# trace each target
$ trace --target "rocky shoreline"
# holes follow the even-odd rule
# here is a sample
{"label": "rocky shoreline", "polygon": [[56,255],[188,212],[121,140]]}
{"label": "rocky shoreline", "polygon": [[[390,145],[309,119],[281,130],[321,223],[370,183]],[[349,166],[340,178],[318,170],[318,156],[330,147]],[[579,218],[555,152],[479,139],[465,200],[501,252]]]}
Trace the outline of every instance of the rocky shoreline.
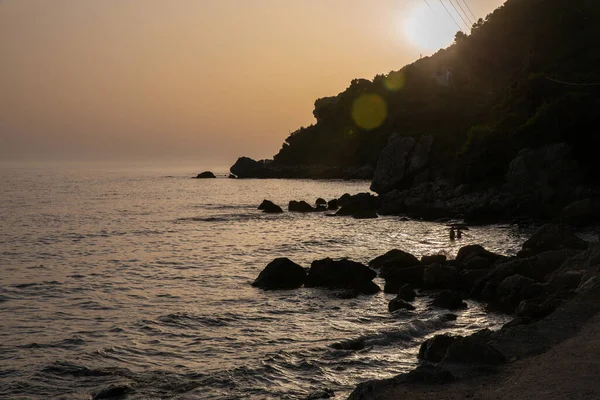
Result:
{"label": "rocky shoreline", "polygon": [[[452,310],[468,307],[462,300],[471,299],[484,303],[489,311],[502,312],[513,316],[512,320],[497,331],[484,330],[467,337],[438,335],[423,342],[419,352],[419,366],[412,372],[392,378],[361,383],[348,399],[434,398],[458,387],[463,388],[451,398],[465,398],[476,389],[471,385],[492,381],[511,374],[513,364],[525,368],[528,359],[542,353],[575,335],[600,312],[600,246],[580,239],[572,228],[558,224],[547,224],[538,229],[514,258],[493,253],[478,245],[463,246],[454,259],[449,260],[443,255],[424,256],[420,259],[399,249],[392,250],[370,261],[368,266],[346,259],[338,260],[326,259],[314,261],[308,271],[288,259],[276,259],[265,268],[253,285],[266,290],[297,289],[303,287],[318,287],[336,291],[336,296],[344,298],[374,294],[382,290],[372,281],[377,275],[385,280],[384,292],[398,295],[387,306],[390,312],[415,310],[411,303],[418,294],[431,297],[430,307]],[[350,341],[339,345],[360,350],[361,344]],[[595,393],[600,393],[600,385],[592,385]],[[516,395],[511,396],[505,394],[505,398],[522,398]]]}

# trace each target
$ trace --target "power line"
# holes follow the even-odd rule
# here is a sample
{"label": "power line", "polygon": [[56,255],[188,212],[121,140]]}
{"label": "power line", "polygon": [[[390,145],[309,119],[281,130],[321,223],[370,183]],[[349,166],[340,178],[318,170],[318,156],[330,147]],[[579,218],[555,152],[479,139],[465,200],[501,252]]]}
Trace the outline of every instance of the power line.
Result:
{"label": "power line", "polygon": [[545,77],[545,79],[546,79],[553,82],[562,84],[566,85],[575,86],[600,86],[600,83],[579,83],[567,82],[555,79],[549,77]]}
{"label": "power line", "polygon": [[467,4],[467,0],[462,0],[465,5],[475,20],[477,20],[477,18],[473,12],[472,11],[468,3]]}
{"label": "power line", "polygon": [[425,2],[434,14],[435,14],[435,10],[433,8],[427,0],[424,0]]}
{"label": "power line", "polygon": [[457,3],[462,12],[467,18],[469,21],[471,25],[470,25],[471,27],[474,23],[468,15],[463,8],[460,3],[460,0],[456,0]]}
{"label": "power line", "polygon": [[466,21],[462,15],[458,10],[452,1],[453,0],[449,0],[450,5],[452,6],[454,10],[459,16],[467,28],[467,32],[470,28],[470,25]]}
{"label": "power line", "polygon": [[446,6],[443,2],[442,0],[439,0],[440,3],[446,11],[450,17],[454,22],[459,29],[461,31],[463,30],[456,20],[452,15]]}

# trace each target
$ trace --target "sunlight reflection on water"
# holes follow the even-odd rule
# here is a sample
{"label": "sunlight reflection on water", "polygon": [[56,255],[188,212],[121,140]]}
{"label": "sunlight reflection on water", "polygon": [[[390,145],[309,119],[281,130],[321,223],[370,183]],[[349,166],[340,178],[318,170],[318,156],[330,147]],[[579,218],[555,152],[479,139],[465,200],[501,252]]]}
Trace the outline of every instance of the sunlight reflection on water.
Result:
{"label": "sunlight reflection on water", "polygon": [[[316,388],[331,387],[343,395],[360,381],[397,374],[413,367],[418,344],[427,336],[442,331],[467,334],[484,326],[496,326],[506,320],[501,316],[487,316],[475,302],[453,322],[444,321],[439,311],[428,309],[425,299],[417,300],[417,313],[392,315],[386,311],[391,296],[382,293],[346,300],[335,299],[331,293],[316,289],[264,293],[248,285],[272,258],[286,256],[306,267],[313,260],[326,257],[348,257],[362,263],[395,247],[419,256],[441,252],[454,255],[463,244],[478,243],[497,253],[514,254],[529,232],[513,226],[475,227],[461,241],[449,242],[445,225],[387,217],[371,220],[326,217],[322,214],[263,214],[255,209],[265,197],[285,207],[290,199],[313,201],[318,197],[331,198],[368,190],[368,182],[259,180],[195,180],[167,171],[159,175],[145,170],[2,170],[5,189],[0,204],[0,241],[3,269],[0,279],[0,316],[4,325],[0,347],[0,397],[53,397],[86,398],[93,392],[114,383],[130,383],[136,387],[131,399],[163,397],[192,398],[300,398]],[[369,347],[359,352],[335,351],[327,346],[338,340],[364,337]]]}

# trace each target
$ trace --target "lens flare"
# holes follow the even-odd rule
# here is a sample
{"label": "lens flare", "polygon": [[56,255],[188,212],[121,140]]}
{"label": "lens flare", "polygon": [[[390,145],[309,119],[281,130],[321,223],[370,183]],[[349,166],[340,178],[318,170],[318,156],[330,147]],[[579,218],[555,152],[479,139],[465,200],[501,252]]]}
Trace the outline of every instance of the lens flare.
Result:
{"label": "lens flare", "polygon": [[352,117],[356,126],[364,130],[371,130],[379,127],[385,122],[388,113],[386,101],[376,94],[364,94],[354,100],[352,108]]}
{"label": "lens flare", "polygon": [[405,83],[405,77],[403,71],[392,71],[387,76],[384,81],[384,85],[388,90],[392,91],[396,91],[400,90],[404,87]]}

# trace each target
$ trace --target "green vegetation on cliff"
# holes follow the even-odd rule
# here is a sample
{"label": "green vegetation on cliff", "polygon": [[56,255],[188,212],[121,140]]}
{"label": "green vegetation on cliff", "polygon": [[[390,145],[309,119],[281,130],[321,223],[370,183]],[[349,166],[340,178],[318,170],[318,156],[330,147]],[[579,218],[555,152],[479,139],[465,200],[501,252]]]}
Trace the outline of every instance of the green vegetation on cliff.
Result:
{"label": "green vegetation on cliff", "polygon": [[504,5],[474,25],[470,35],[458,33],[454,45],[388,74],[376,76],[373,80],[355,79],[345,91],[336,96],[316,100],[314,113],[317,123],[297,130],[289,136],[274,159],[278,165],[327,165],[339,167],[376,165],[380,153],[393,132],[406,136],[434,135],[435,139],[432,157],[441,175],[463,182],[475,183],[504,176],[510,161],[520,149],[564,140],[572,145],[581,164],[591,172],[600,140],[598,133],[600,114],[600,3],[596,0],[581,0],[575,3],[567,0],[508,0]]}

